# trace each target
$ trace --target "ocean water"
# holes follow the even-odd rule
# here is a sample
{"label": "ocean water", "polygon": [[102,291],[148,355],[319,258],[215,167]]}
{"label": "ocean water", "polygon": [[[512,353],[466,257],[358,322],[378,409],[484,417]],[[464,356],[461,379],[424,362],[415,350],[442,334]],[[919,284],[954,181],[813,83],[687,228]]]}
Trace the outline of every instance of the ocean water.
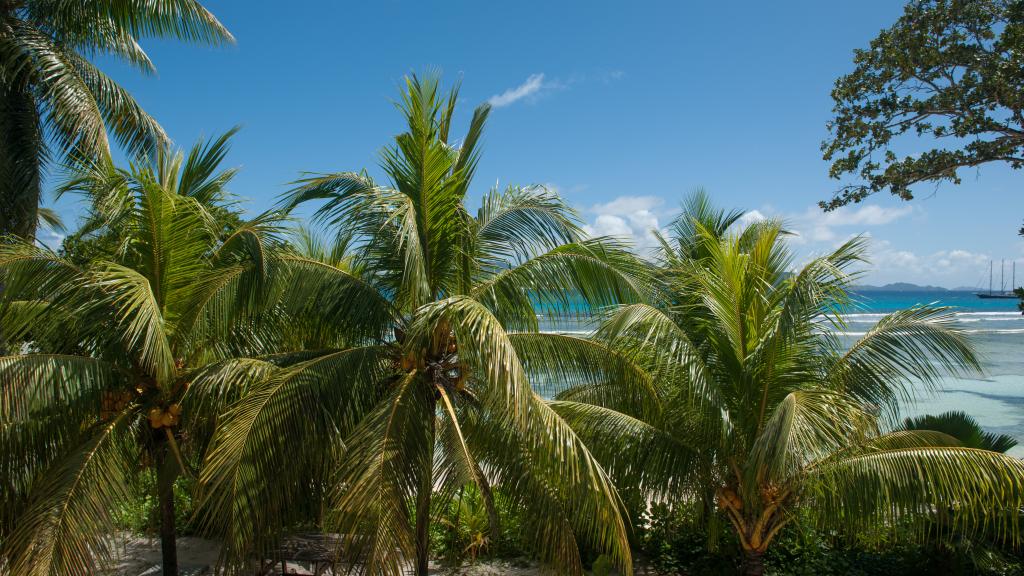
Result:
{"label": "ocean water", "polygon": [[[972,292],[862,292],[857,294],[858,309],[847,317],[847,337],[851,341],[868,329],[885,313],[919,304],[935,304],[953,307],[959,325],[971,338],[982,359],[984,373],[975,379],[948,378],[943,383],[942,390],[936,394],[919,393],[916,401],[903,406],[903,412],[908,416],[957,410],[970,414],[988,431],[1011,435],[1024,445],[1024,319],[1014,299],[979,299]],[[1009,452],[1013,455],[1024,458],[1024,446],[1017,446]]]}
{"label": "ocean water", "polygon": [[[886,313],[920,304],[933,304],[953,307],[959,327],[968,333],[983,361],[984,373],[975,379],[948,378],[943,382],[941,391],[933,393],[920,389],[915,400],[903,406],[903,415],[936,414],[951,410],[961,410],[976,418],[986,430],[1013,436],[1022,444],[1009,453],[1024,458],[1024,317],[1017,309],[1017,299],[980,299],[970,292],[864,292],[854,293],[857,306],[846,316],[847,326],[842,339],[849,344],[865,333]],[[572,321],[560,320],[557,324],[542,318],[541,329],[545,331],[580,334],[588,334],[593,328],[593,319],[582,317]],[[539,384],[539,393],[551,395],[555,387]]]}

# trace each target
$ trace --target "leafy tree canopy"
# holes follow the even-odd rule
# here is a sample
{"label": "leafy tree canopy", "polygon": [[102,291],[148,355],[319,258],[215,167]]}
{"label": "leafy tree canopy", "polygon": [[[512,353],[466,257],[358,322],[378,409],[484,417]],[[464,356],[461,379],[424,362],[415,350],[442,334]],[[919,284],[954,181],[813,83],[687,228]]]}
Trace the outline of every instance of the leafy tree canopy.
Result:
{"label": "leafy tree canopy", "polygon": [[[861,181],[842,186],[831,200],[819,202],[826,211],[861,200],[884,189],[906,201],[914,197],[911,188],[918,183],[960,182],[959,169],[1000,161],[1016,169],[1024,165],[1024,3],[1018,0],[917,0],[908,4],[901,19],[870,42],[869,48],[854,51],[855,71],[837,79],[832,93],[835,117],[828,123],[830,138],[822,144],[824,159],[831,162],[830,176],[838,180],[850,174]],[[899,137],[906,134],[935,138],[937,147],[919,154],[898,154],[892,147]]]}

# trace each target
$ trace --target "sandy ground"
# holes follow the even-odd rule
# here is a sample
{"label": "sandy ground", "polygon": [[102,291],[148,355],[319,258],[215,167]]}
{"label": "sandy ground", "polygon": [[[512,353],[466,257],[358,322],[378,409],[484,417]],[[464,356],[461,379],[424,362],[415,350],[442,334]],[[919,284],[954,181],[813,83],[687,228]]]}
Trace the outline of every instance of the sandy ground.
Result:
{"label": "sandy ground", "polygon": [[[111,576],[138,576],[151,567],[160,563],[161,555],[159,539],[122,534],[118,534],[113,538],[114,542],[115,566]],[[178,537],[177,542],[179,565],[182,569],[189,565],[206,566],[215,566],[220,547],[217,542],[195,537]]]}
{"label": "sandy ground", "polygon": [[[124,534],[114,536],[116,560],[114,570],[108,576],[138,576],[148,569],[160,563],[160,540]],[[456,568],[431,564],[431,574],[459,576],[538,576],[543,573],[535,562],[523,560],[509,562],[499,561],[478,563],[471,566]],[[177,542],[179,565],[182,570],[191,566],[215,566],[219,551],[219,544],[215,541],[194,537],[178,537]],[[290,564],[288,574],[302,575],[311,573],[298,565]],[[280,574],[280,565],[278,565],[272,574]]]}

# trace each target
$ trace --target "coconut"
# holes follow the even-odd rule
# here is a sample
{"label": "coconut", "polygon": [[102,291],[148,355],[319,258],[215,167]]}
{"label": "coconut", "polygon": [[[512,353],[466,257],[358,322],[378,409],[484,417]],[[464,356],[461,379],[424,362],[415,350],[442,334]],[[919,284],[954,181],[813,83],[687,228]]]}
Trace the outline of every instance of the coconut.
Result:
{"label": "coconut", "polygon": [[163,412],[158,408],[153,408],[148,412],[148,417],[152,428],[157,429],[163,426],[162,420]]}

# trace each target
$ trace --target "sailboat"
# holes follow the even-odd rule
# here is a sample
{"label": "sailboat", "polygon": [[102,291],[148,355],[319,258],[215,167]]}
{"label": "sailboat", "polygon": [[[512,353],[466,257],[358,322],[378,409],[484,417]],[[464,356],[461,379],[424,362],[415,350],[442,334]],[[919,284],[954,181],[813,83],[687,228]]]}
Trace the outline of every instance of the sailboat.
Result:
{"label": "sailboat", "polygon": [[[1005,267],[1005,260],[1001,260],[1001,279],[999,292],[993,292],[992,281],[993,283],[993,263],[990,259],[990,278],[989,289],[987,293],[983,292],[976,293],[976,296],[983,299],[1016,299],[1019,297],[1011,290],[1006,292],[1004,283]],[[1011,287],[1015,287],[1015,260],[1012,267],[1013,273]]]}

